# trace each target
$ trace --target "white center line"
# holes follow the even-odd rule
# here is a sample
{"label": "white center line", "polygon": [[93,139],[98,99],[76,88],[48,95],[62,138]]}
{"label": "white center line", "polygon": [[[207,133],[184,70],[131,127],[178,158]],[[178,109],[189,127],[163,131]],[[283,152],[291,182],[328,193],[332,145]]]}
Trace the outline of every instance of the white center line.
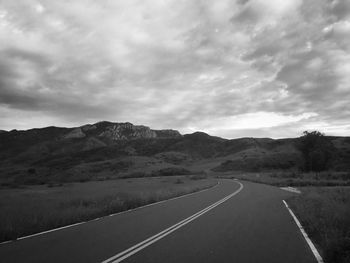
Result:
{"label": "white center line", "polygon": [[102,262],[103,263],[117,263],[129,257],[154,243],[168,235],[187,224],[221,204],[240,192],[243,188],[243,185],[239,182],[237,182],[240,186],[238,190],[207,207],[198,212],[191,216],[168,228],[133,246]]}

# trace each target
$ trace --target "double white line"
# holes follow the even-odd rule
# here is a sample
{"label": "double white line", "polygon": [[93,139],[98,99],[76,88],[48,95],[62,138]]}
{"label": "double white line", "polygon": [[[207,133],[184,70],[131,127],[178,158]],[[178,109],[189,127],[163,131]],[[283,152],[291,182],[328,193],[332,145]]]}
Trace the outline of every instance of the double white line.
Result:
{"label": "double white line", "polygon": [[117,263],[129,257],[143,249],[147,247],[180,228],[187,224],[221,204],[240,192],[243,188],[243,185],[239,182],[237,182],[240,186],[238,190],[220,200],[204,209],[189,217],[170,227],[147,239],[133,246],[102,262],[103,263]]}

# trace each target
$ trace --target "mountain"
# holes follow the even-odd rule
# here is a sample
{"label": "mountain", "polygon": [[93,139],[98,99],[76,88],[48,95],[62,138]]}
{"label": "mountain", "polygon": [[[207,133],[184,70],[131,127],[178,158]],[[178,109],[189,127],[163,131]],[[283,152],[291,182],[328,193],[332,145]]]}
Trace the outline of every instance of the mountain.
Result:
{"label": "mountain", "polygon": [[[299,139],[243,138],[229,140],[212,136],[202,132],[182,135],[177,130],[155,130],[143,125],[134,125],[130,123],[116,123],[105,121],[71,128],[51,127],[21,131],[14,130],[7,132],[0,132],[0,183],[44,183],[52,181],[80,181],[113,177],[126,177],[183,174],[208,170],[219,172],[238,171],[295,170],[300,168],[303,162],[302,155],[298,148]],[[329,137],[334,148],[331,169],[346,171],[350,170],[350,137]]]}

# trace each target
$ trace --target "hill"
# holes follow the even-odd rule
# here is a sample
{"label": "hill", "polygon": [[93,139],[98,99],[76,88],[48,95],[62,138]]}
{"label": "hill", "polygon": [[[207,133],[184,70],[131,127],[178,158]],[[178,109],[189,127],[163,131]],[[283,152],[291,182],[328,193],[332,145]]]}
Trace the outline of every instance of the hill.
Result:
{"label": "hill", "polygon": [[[302,156],[298,148],[299,139],[242,138],[230,140],[212,136],[202,132],[182,135],[177,130],[154,130],[146,126],[104,121],[72,128],[50,127],[21,131],[13,130],[8,132],[4,131],[0,132],[0,183],[5,184],[32,184],[62,181],[81,181],[93,179],[104,179],[112,177],[138,177],[142,176],[183,174],[207,171],[223,172],[232,171],[260,171],[283,170],[298,170],[302,165]],[[333,155],[330,169],[341,171],[350,171],[350,137],[329,137],[333,148]]]}

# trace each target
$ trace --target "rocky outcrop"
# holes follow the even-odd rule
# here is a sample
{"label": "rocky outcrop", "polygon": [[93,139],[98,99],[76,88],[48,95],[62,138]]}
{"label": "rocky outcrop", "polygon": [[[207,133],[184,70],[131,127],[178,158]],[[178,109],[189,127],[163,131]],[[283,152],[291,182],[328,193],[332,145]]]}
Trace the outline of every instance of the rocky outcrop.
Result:
{"label": "rocky outcrop", "polygon": [[159,138],[178,138],[183,136],[177,131],[169,129],[163,130],[153,130],[146,126],[140,125],[134,125],[128,122],[124,123],[115,123],[103,121],[95,124],[89,124],[79,127],[72,129],[67,133],[63,135],[63,139],[83,138],[85,137],[89,138],[93,137],[115,141],[120,140],[146,139]]}
{"label": "rocky outcrop", "polygon": [[118,123],[114,124],[110,125],[112,126],[107,126],[105,130],[99,134],[100,137],[104,137],[113,140],[128,140],[132,139],[151,138],[156,138],[157,136],[156,132],[150,129],[149,127],[140,125],[134,125],[130,123]]}
{"label": "rocky outcrop", "polygon": [[147,126],[137,125],[132,127],[133,132],[132,136],[135,136],[137,138],[156,138],[157,136],[156,132],[148,127]]}

